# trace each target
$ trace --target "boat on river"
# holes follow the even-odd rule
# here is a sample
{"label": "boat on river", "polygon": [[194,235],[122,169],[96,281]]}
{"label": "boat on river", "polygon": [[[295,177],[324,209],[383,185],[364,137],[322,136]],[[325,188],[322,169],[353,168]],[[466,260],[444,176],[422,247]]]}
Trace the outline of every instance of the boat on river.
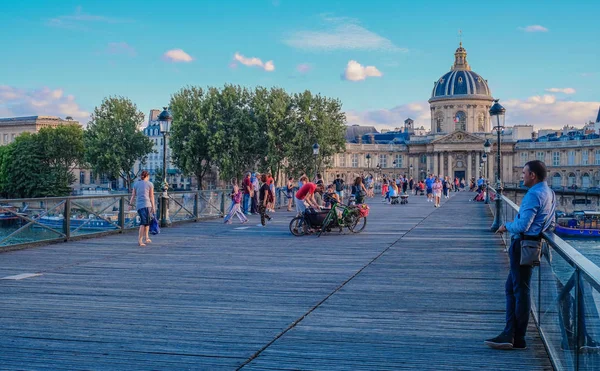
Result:
{"label": "boat on river", "polygon": [[[109,231],[118,229],[118,217],[114,215],[103,214],[102,218],[92,215],[85,218],[78,216],[71,217],[70,222],[70,230],[95,231]],[[63,230],[64,218],[61,214],[57,216],[44,216],[37,219],[37,223],[56,230]],[[125,223],[128,224],[134,218],[136,218],[135,214],[126,213],[125,218]]]}
{"label": "boat on river", "polygon": [[600,212],[596,211],[575,211],[572,217],[568,217],[558,218],[554,232],[561,237],[580,238],[600,238]]}

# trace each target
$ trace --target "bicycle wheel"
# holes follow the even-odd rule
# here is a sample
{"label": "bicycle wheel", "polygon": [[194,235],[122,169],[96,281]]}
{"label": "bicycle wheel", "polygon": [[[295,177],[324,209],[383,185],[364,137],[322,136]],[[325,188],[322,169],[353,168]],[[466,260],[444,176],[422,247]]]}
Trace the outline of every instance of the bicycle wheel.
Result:
{"label": "bicycle wheel", "polygon": [[348,226],[348,227],[351,232],[356,233],[360,233],[366,227],[367,223],[367,217],[360,217],[356,219]]}
{"label": "bicycle wheel", "polygon": [[303,217],[301,216],[297,216],[291,220],[289,227],[291,233],[295,236],[300,236],[304,235],[306,231],[305,228],[305,222]]}
{"label": "bicycle wheel", "polygon": [[331,213],[332,212],[328,213],[323,223],[322,227],[318,230],[317,235],[317,237],[320,237],[321,233],[323,233],[328,227],[332,220],[332,216]]}

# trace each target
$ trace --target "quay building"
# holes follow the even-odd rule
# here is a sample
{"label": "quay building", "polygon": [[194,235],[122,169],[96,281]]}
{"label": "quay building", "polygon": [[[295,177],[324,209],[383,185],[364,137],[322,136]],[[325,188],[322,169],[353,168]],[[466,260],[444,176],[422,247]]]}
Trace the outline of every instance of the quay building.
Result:
{"label": "quay building", "polygon": [[[325,172],[326,180],[333,180],[339,173],[347,182],[360,175],[369,174],[380,181],[384,176],[391,178],[403,175],[421,180],[429,174],[437,174],[466,180],[482,176],[494,181],[496,177],[497,132],[492,132],[494,126],[490,119],[489,111],[494,101],[488,81],[472,70],[467,60],[467,53],[461,42],[454,55],[455,59],[451,70],[436,80],[429,100],[431,115],[431,129],[427,134],[414,127],[414,121],[409,118],[404,121],[404,126],[393,131],[378,132],[375,127],[355,125],[347,127],[345,152],[335,155],[330,162],[333,166]],[[579,130],[569,127],[559,131],[547,130],[536,133],[531,125],[506,126],[501,135],[501,174],[503,183],[517,183],[521,181],[523,165],[528,161],[536,159],[544,161],[549,169],[549,184],[556,188],[574,186],[581,188],[600,187],[600,109],[596,121]],[[487,139],[492,144],[491,151],[485,161],[484,146]]]}

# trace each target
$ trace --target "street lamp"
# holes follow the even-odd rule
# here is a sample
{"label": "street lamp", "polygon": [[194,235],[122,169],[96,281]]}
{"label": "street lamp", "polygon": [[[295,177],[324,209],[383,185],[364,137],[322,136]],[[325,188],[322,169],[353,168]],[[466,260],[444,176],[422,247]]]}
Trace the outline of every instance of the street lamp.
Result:
{"label": "street lamp", "polygon": [[368,152],[366,155],[368,169],[370,169],[370,164],[371,156]]}
{"label": "street lamp", "polygon": [[501,213],[502,202],[501,163],[501,132],[504,128],[505,116],[506,109],[498,103],[498,99],[496,99],[489,112],[493,124],[496,124],[492,129],[497,131],[497,168],[496,189],[497,193],[495,202],[496,204],[496,211],[494,221],[491,227],[492,232],[498,230],[503,223]]}
{"label": "street lamp", "polygon": [[167,107],[163,107],[163,111],[159,114],[158,119],[160,127],[160,130],[163,135],[163,174],[162,193],[160,203],[161,227],[167,227],[167,218],[168,196],[167,192],[168,188],[167,175],[167,137],[169,133],[171,123],[173,118]]}
{"label": "street lamp", "polygon": [[320,147],[318,143],[316,143],[312,146],[313,150],[313,154],[315,158],[315,180],[317,179],[318,169],[318,159],[319,151]]}
{"label": "street lamp", "polygon": [[485,204],[489,204],[489,179],[488,181],[489,175],[489,169],[488,154],[490,153],[491,149],[491,144],[488,138],[486,141],[484,144],[484,153],[482,158],[486,163],[486,174],[484,178],[485,182],[486,190]]}
{"label": "street lamp", "polygon": [[409,167],[409,178],[412,177],[413,167],[412,163]]}

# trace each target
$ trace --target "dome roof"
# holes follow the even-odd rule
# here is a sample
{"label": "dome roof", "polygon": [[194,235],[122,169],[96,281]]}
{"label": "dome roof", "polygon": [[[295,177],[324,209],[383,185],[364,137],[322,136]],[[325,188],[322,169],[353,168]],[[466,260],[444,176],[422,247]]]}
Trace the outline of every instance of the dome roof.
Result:
{"label": "dome roof", "polygon": [[479,75],[472,71],[462,70],[454,70],[456,71],[451,71],[442,76],[435,84],[432,94],[432,98],[459,95],[482,95],[491,96],[490,90],[486,81]]}
{"label": "dome roof", "polygon": [[442,76],[434,85],[431,98],[445,98],[457,96],[475,95],[491,97],[491,93],[486,80],[478,74],[472,71],[467,61],[467,52],[462,46],[462,41],[455,53],[455,62],[450,71]]}

